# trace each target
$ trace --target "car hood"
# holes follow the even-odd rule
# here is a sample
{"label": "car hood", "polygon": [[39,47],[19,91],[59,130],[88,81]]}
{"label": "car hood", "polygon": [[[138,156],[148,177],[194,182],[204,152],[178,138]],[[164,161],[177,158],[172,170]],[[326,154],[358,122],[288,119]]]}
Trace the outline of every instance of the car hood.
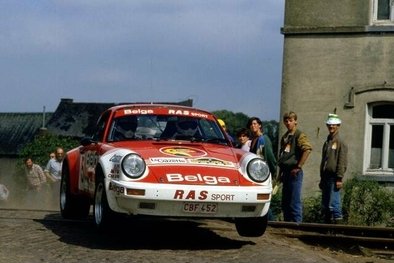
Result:
{"label": "car hood", "polygon": [[143,181],[176,184],[211,185],[223,185],[232,186],[236,185],[255,184],[240,172],[245,170],[246,164],[242,165],[242,158],[250,153],[242,151],[238,149],[223,145],[203,143],[191,143],[183,142],[178,144],[159,142],[148,143],[134,144],[129,148],[138,153],[145,161],[147,166],[148,176],[144,177]]}

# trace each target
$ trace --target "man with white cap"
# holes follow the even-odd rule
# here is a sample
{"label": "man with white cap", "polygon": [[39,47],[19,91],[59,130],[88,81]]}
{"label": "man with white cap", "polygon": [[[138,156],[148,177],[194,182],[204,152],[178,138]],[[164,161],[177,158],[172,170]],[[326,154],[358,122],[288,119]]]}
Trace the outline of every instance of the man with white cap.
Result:
{"label": "man with white cap", "polygon": [[341,123],[339,116],[335,114],[329,114],[326,123],[329,134],[322,148],[322,158],[320,168],[320,175],[321,179],[318,187],[322,190],[322,205],[325,223],[341,223],[343,219],[341,204],[341,199],[340,190],[342,187],[342,180],[347,168],[347,155],[348,149],[346,145],[339,135],[339,130]]}

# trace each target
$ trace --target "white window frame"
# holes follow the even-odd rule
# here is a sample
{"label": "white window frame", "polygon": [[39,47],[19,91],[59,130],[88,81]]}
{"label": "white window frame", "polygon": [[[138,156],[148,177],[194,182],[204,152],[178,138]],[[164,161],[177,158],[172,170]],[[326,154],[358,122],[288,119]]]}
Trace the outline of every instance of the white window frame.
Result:
{"label": "white window frame", "polygon": [[389,2],[390,8],[390,19],[380,20],[378,20],[378,0],[372,0],[372,11],[373,9],[372,16],[372,23],[375,24],[382,25],[386,24],[393,25],[394,21],[394,0],[390,0],[390,4]]}
{"label": "white window frame", "polygon": [[[394,168],[388,168],[389,148],[390,132],[390,128],[394,128],[389,126],[394,126],[394,119],[384,119],[382,118],[376,119],[372,117],[372,112],[374,107],[383,103],[375,103],[367,105],[366,128],[364,151],[364,175],[375,175],[394,176]],[[369,168],[371,160],[371,152],[372,130],[372,125],[383,125],[383,136],[382,141],[383,139],[382,145],[381,168],[373,169]]]}

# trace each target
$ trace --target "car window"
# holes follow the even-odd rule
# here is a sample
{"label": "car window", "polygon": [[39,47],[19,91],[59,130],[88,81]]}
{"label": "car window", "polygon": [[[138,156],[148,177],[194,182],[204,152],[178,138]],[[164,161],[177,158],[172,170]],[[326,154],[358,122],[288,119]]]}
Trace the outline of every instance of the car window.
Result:
{"label": "car window", "polygon": [[97,123],[96,128],[93,134],[92,139],[96,141],[103,141],[104,134],[105,130],[106,124],[108,121],[110,114],[110,112],[109,111],[102,114]]}
{"label": "car window", "polygon": [[167,120],[164,129],[160,135],[160,139],[191,139],[203,141],[210,141],[215,140],[222,143],[225,142],[226,138],[217,124],[213,121],[201,118],[171,116],[167,118]]}
{"label": "car window", "polygon": [[222,143],[226,141],[225,136],[215,121],[202,118],[197,118],[181,116],[161,115],[128,115],[115,118],[112,123],[108,137],[108,141],[141,140],[179,140],[177,139],[189,140],[210,141]]}

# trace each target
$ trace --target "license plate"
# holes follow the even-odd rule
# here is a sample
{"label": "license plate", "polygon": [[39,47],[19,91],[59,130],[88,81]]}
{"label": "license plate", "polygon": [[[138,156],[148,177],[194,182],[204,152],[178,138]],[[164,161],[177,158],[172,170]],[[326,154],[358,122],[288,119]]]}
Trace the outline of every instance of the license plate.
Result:
{"label": "license plate", "polygon": [[218,204],[216,203],[208,203],[190,202],[186,202],[184,203],[183,204],[183,212],[190,213],[198,213],[209,214],[213,214],[217,213],[218,208]]}

